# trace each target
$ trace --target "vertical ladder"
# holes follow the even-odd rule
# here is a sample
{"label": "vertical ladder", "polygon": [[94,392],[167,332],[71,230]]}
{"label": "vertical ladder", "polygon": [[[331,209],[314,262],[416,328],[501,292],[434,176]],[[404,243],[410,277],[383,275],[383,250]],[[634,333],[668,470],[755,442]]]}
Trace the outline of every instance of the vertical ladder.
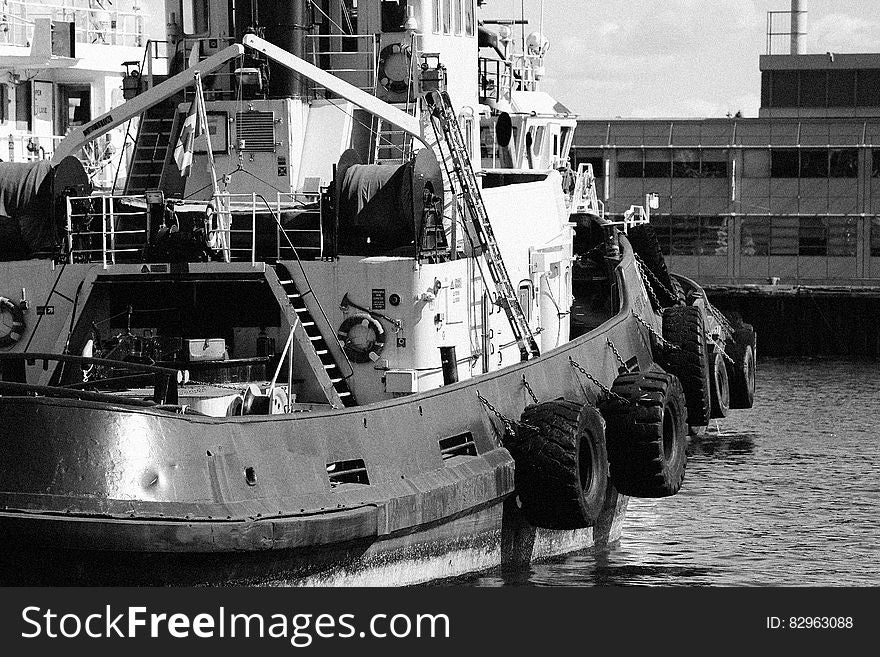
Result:
{"label": "vertical ladder", "polygon": [[[346,407],[356,406],[356,401],[341,370],[324,338],[317,326],[315,321],[295,283],[291,274],[285,265],[279,263],[274,266],[276,272],[290,304],[299,319],[299,327],[304,331],[309,343],[320,361],[323,368],[323,374],[318,373],[319,382],[324,386],[331,403],[340,404]],[[326,389],[331,386],[330,390]]]}
{"label": "vertical ladder", "polygon": [[146,110],[141,119],[125,187],[125,194],[139,194],[148,189],[159,188],[163,169],[168,155],[174,121],[174,111],[165,103],[161,103]]}
{"label": "vertical ladder", "polygon": [[384,121],[380,117],[376,117],[375,144],[373,159],[374,164],[390,164],[399,165],[404,164],[407,160],[410,140],[406,132]]}
{"label": "vertical ladder", "polygon": [[[505,265],[484,204],[478,182],[473,170],[454,110],[447,92],[432,91],[426,95],[426,101],[431,110],[431,120],[444,164],[448,161],[452,168],[450,175],[459,188],[459,203],[463,201],[475,230],[486,253],[485,257],[490,274],[498,292],[498,304],[505,310],[521,353],[521,360],[539,356],[539,348],[526,319]],[[449,156],[443,154],[444,144]]]}

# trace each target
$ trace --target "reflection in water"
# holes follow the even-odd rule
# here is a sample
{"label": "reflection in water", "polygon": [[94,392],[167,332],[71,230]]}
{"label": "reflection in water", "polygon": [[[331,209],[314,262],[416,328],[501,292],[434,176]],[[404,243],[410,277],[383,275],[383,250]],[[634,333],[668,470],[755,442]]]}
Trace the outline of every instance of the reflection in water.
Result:
{"label": "reflection in water", "polygon": [[683,489],[676,497],[658,500],[631,500],[620,542],[596,553],[575,554],[519,571],[496,571],[456,582],[484,586],[521,585],[614,586],[748,586],[753,585],[880,586],[880,562],[875,555],[880,539],[880,482],[880,432],[876,425],[880,412],[880,368],[876,362],[813,360],[761,360],[755,409],[736,411],[690,443],[687,475]]}

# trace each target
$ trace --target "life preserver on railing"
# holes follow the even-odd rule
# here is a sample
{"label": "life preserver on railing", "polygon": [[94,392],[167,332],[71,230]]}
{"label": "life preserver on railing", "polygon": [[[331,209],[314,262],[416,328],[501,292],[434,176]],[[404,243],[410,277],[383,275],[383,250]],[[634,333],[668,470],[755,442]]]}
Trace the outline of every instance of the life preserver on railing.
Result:
{"label": "life preserver on railing", "polygon": [[[24,313],[20,306],[10,299],[0,296],[0,349],[7,348],[15,344],[20,340],[24,333],[25,327],[25,322]],[[2,315],[9,315],[9,319],[3,319]]]}
{"label": "life preserver on railing", "polygon": [[387,46],[380,51],[379,56],[377,77],[381,85],[387,90],[395,94],[403,94],[407,92],[410,84],[411,56],[410,51],[398,42]]}
{"label": "life preserver on railing", "polygon": [[385,345],[386,337],[385,331],[382,325],[377,319],[365,314],[356,314],[345,319],[337,331],[337,337],[349,359],[357,363],[365,363],[378,361],[381,352]]}

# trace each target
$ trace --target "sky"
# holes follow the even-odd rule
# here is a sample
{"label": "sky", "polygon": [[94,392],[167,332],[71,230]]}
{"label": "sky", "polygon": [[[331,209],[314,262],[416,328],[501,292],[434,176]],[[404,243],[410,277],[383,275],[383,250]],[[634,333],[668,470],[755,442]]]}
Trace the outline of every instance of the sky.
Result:
{"label": "sky", "polygon": [[[767,11],[789,11],[791,0],[545,0],[544,31],[551,44],[547,60],[547,74],[543,89],[584,118],[719,117],[740,111],[747,117],[757,116],[760,100],[759,55],[766,53]],[[837,53],[880,52],[880,0],[809,0],[807,53]],[[520,17],[522,0],[488,0],[481,10],[482,18]],[[528,32],[540,29],[540,0],[524,0]],[[775,44],[774,52],[789,52],[783,38]]]}

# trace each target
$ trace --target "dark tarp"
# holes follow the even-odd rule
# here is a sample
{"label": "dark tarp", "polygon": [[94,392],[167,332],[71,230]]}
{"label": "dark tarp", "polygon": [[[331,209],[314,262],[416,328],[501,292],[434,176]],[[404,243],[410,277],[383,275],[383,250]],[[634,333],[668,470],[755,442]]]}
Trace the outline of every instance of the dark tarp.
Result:
{"label": "dark tarp", "polygon": [[33,163],[0,163],[0,260],[7,260],[22,257],[24,253],[32,254],[52,247],[55,242],[55,229],[52,219],[52,193],[53,169],[49,162],[41,160]]}
{"label": "dark tarp", "polygon": [[414,256],[415,252],[414,240],[415,226],[413,219],[411,180],[412,176],[412,165],[354,165],[345,170],[338,201],[339,231],[339,253],[345,255],[362,255],[366,256],[387,255]]}

